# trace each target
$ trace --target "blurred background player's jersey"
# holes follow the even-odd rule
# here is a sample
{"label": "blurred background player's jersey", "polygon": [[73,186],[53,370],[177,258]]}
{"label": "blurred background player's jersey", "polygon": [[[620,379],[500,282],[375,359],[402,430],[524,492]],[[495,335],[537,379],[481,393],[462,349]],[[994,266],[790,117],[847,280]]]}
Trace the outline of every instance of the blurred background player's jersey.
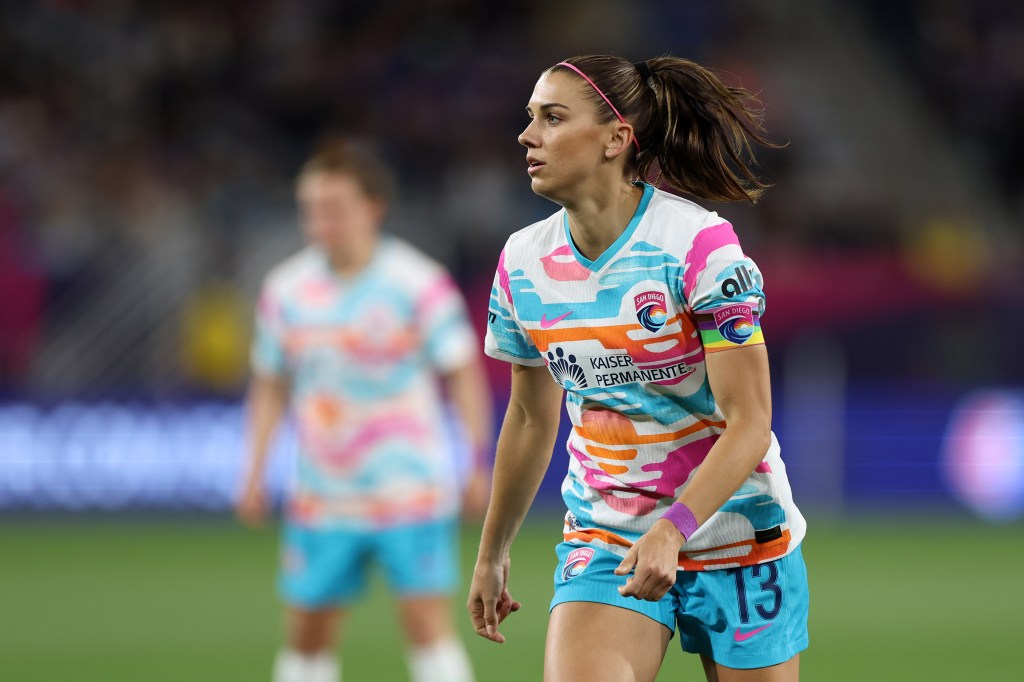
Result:
{"label": "blurred background player's jersey", "polygon": [[255,373],[286,378],[291,384],[291,402],[299,438],[299,454],[288,504],[289,519],[299,524],[326,527],[385,527],[393,524],[451,517],[458,509],[457,465],[451,453],[437,375],[458,369],[476,354],[476,337],[466,317],[465,304],[454,282],[439,265],[396,237],[382,237],[370,263],[354,278],[341,278],[333,271],[323,253],[311,246],[278,265],[265,279],[258,308],[252,360]]}
{"label": "blurred background player's jersey", "polygon": [[[756,265],[744,255],[731,224],[695,204],[645,185],[642,200],[624,233],[594,262],[579,254],[572,243],[564,210],[511,236],[502,254],[492,291],[485,351],[491,357],[519,364],[548,367],[555,381],[566,390],[566,408],[573,426],[568,439],[569,469],[561,489],[567,507],[565,540],[592,544],[623,555],[679,495],[726,427],[725,418],[712,395],[706,372],[705,354],[763,343],[759,318],[764,309],[763,279]],[[680,556],[680,568],[698,570],[762,563],[790,553],[804,537],[805,523],[794,502],[775,436],[763,460],[726,504],[690,538]]]}

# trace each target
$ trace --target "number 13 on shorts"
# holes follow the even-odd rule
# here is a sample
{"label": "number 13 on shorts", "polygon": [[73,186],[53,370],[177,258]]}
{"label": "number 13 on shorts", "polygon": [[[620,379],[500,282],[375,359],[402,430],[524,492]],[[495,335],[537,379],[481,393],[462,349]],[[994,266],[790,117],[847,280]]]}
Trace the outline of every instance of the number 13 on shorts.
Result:
{"label": "number 13 on shorts", "polygon": [[680,611],[677,620],[682,648],[687,651],[709,655],[718,663],[735,668],[759,668],[782,663],[807,646],[808,593],[805,567],[800,548],[786,556],[766,563],[737,568],[682,574],[687,576],[677,583],[680,601]]}

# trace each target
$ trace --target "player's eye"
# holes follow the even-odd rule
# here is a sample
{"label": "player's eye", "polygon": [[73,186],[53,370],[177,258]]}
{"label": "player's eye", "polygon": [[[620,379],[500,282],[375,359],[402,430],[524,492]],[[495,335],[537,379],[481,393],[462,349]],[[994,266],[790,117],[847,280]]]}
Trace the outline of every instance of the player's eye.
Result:
{"label": "player's eye", "polygon": [[559,122],[562,120],[557,115],[551,114],[547,114],[546,121],[550,124],[554,124]]}

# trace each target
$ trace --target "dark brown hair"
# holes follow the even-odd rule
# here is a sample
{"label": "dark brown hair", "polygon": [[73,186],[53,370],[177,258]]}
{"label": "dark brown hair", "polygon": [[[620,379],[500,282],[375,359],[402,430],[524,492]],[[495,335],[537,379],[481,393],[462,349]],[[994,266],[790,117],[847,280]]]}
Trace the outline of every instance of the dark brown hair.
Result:
{"label": "dark brown hair", "polygon": [[[751,168],[756,164],[751,142],[769,148],[781,147],[766,137],[759,100],[744,88],[725,85],[715,73],[689,60],[666,55],[648,60],[640,68],[624,58],[606,55],[575,56],[564,61],[577,67],[598,86],[633,127],[639,146],[632,165],[640,179],[667,183],[676,189],[704,199],[716,201],[757,200],[770,184],[756,175]],[[616,118],[613,111],[594,89],[581,80],[594,104],[599,122],[606,123]],[[578,78],[569,68],[555,65],[549,71],[564,71]],[[649,75],[640,73],[644,65]]]}
{"label": "dark brown hair", "polygon": [[368,144],[339,137],[328,137],[320,141],[316,146],[311,156],[301,168],[299,178],[314,173],[323,173],[343,175],[351,177],[357,181],[367,197],[387,203],[393,197],[393,180],[390,170],[379,155]]}

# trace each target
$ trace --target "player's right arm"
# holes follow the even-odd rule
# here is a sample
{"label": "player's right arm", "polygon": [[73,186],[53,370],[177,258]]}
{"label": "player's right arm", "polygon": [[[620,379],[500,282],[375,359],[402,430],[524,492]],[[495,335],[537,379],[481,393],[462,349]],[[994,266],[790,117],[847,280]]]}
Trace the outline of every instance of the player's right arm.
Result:
{"label": "player's right arm", "polygon": [[506,638],[497,631],[499,623],[520,605],[507,592],[511,545],[533,501],[550,461],[558,429],[563,391],[552,379],[545,366],[513,365],[511,395],[497,444],[491,499],[486,516],[467,606],[477,633],[500,644]]}
{"label": "player's right arm", "polygon": [[255,374],[250,384],[246,401],[248,419],[247,454],[241,493],[236,506],[236,514],[242,522],[255,528],[263,524],[268,507],[264,480],[267,460],[273,436],[287,408],[289,389],[287,380],[280,376]]}

